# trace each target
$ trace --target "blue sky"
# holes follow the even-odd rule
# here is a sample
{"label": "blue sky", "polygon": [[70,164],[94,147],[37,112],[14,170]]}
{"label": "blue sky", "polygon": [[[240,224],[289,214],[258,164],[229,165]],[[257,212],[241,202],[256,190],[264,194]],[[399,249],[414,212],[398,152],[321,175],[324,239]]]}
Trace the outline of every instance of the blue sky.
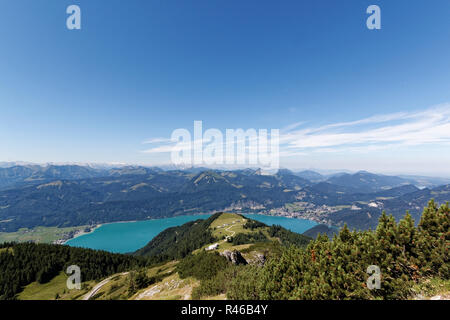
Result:
{"label": "blue sky", "polygon": [[[264,1],[180,0],[176,1],[62,0],[3,0],[0,5],[0,161],[61,162],[114,162],[144,164],[160,164],[170,161],[167,153],[145,152],[159,147],[142,142],[158,138],[169,138],[173,130],[180,128],[193,129],[193,120],[202,120],[205,128],[254,128],[281,128],[283,141],[281,165],[290,168],[344,169],[394,173],[412,173],[450,176],[450,1],[350,1]],[[82,30],[66,29],[66,7],[72,4],[80,5],[82,13]],[[382,30],[368,30],[366,8],[373,3],[381,7]]]}

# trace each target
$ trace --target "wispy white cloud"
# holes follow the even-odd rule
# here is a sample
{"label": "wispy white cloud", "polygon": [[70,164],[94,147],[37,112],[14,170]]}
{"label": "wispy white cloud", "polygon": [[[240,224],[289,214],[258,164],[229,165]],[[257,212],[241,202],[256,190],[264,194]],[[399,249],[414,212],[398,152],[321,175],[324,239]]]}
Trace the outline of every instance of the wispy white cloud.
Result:
{"label": "wispy white cloud", "polygon": [[149,139],[142,142],[142,144],[154,144],[163,143],[167,143],[171,142],[171,139],[167,138],[151,138],[153,139]]}
{"label": "wispy white cloud", "polygon": [[[280,157],[293,157],[319,153],[347,152],[356,153],[367,153],[405,146],[414,146],[432,144],[439,144],[447,147],[450,142],[450,102],[420,111],[408,112],[401,112],[377,115],[352,121],[331,123],[320,126],[306,126],[306,122],[299,121],[280,129]],[[177,143],[168,138],[153,138],[143,143],[157,145],[141,152],[152,154],[161,153],[169,153],[173,151],[191,151],[196,142]],[[229,142],[223,141],[224,145],[228,148]],[[208,143],[203,141],[204,147]]]}
{"label": "wispy white cloud", "polygon": [[294,129],[299,127],[304,124],[306,123],[304,121],[300,121],[295,123],[294,123],[286,126],[280,129],[282,130],[280,130],[282,133],[286,133],[293,130]]}
{"label": "wispy white cloud", "polygon": [[286,151],[285,154],[292,152],[293,155],[299,151],[308,152],[327,152],[349,150],[364,152],[402,146],[419,145],[434,143],[448,143],[450,139],[450,104],[445,104],[417,112],[406,112],[380,115],[349,122],[332,123],[324,126],[304,128],[299,130],[288,132],[282,135],[281,140],[282,145],[281,149]]}

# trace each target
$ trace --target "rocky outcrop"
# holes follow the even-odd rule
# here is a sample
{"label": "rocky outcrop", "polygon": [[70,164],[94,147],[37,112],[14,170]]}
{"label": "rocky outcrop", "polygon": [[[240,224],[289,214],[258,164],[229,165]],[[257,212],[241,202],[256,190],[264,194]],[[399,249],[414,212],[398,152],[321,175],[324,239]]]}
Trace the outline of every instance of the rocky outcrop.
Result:
{"label": "rocky outcrop", "polygon": [[235,250],[231,251],[229,250],[226,250],[220,254],[225,257],[229,261],[236,265],[247,265],[248,263],[246,260],[239,251]]}
{"label": "rocky outcrop", "polygon": [[262,253],[258,252],[251,254],[251,258],[248,258],[247,262],[250,264],[261,267],[266,263],[266,256]]}
{"label": "rocky outcrop", "polygon": [[264,254],[258,253],[257,253],[256,257],[255,262],[257,265],[262,266],[265,264],[266,260],[266,258]]}

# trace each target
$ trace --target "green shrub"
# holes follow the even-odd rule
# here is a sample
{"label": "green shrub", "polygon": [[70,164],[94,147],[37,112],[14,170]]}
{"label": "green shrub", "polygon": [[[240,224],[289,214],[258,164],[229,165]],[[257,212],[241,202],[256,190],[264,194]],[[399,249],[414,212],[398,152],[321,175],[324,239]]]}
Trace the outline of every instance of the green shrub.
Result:
{"label": "green shrub", "polygon": [[243,227],[245,229],[249,229],[253,231],[254,229],[267,227],[268,226],[263,223],[255,220],[247,220]]}
{"label": "green shrub", "polygon": [[203,297],[214,296],[227,293],[227,297],[232,299],[234,290],[242,291],[240,293],[249,298],[245,299],[256,299],[256,296],[252,295],[253,287],[257,273],[260,268],[254,266],[230,265],[228,267],[220,271],[212,278],[201,281],[201,285],[193,289],[192,296],[193,299],[199,299]]}
{"label": "green shrub", "polygon": [[234,245],[249,244],[247,243],[261,242],[268,241],[267,237],[260,231],[259,232],[251,233],[240,233],[233,237],[232,240],[232,244]]}
{"label": "green shrub", "polygon": [[225,269],[229,264],[229,263],[225,257],[219,255],[217,252],[209,253],[203,251],[195,255],[191,255],[185,258],[178,263],[176,267],[176,270],[179,274],[181,278],[186,278],[191,276],[196,278],[202,280],[210,279],[216,275],[218,271]]}
{"label": "green shrub", "polygon": [[257,280],[262,269],[263,268],[257,266],[249,265],[241,268],[235,277],[230,278],[229,285],[227,292],[227,298],[233,300],[239,299],[248,300],[256,300],[260,299],[258,292],[257,285]]}

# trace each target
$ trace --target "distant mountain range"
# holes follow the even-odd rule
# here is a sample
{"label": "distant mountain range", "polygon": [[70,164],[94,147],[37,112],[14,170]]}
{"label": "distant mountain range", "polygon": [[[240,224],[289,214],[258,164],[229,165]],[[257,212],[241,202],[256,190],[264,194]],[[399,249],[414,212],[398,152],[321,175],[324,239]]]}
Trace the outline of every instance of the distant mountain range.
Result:
{"label": "distant mountain range", "polygon": [[363,193],[367,193],[376,192],[382,190],[386,190],[391,188],[414,183],[414,181],[405,179],[399,177],[393,176],[378,175],[363,171],[361,171],[354,174],[344,174],[330,177],[326,182],[337,185],[356,189]]}
{"label": "distant mountain range", "polygon": [[308,170],[303,171],[294,173],[296,175],[312,182],[318,182],[326,180],[326,176],[323,175],[314,171]]}
{"label": "distant mountain range", "polygon": [[36,165],[24,165],[20,166],[15,166],[3,168],[0,168],[0,189],[3,189],[17,187],[50,181],[57,179],[72,180],[99,177],[107,173],[103,170],[99,170],[84,166],[71,165],[57,166],[51,165],[43,167]]}
{"label": "distant mountain range", "polygon": [[420,189],[416,186],[424,186],[424,178],[420,176],[420,182],[408,177],[378,175],[363,171],[353,174],[344,173],[327,177],[313,171],[294,172],[284,169],[273,175],[263,175],[257,168],[231,171],[202,168],[165,171],[159,168],[124,166],[116,168],[94,168],[90,166],[67,165],[57,166],[18,165],[0,169],[0,232],[15,231],[23,227],[88,225],[115,221],[136,220],[223,211],[238,212],[256,212],[305,218],[340,227],[346,222],[350,227],[364,229],[375,226],[382,209],[400,218],[408,209],[415,218],[432,197],[438,202],[450,201],[450,181],[441,180],[449,184]]}

